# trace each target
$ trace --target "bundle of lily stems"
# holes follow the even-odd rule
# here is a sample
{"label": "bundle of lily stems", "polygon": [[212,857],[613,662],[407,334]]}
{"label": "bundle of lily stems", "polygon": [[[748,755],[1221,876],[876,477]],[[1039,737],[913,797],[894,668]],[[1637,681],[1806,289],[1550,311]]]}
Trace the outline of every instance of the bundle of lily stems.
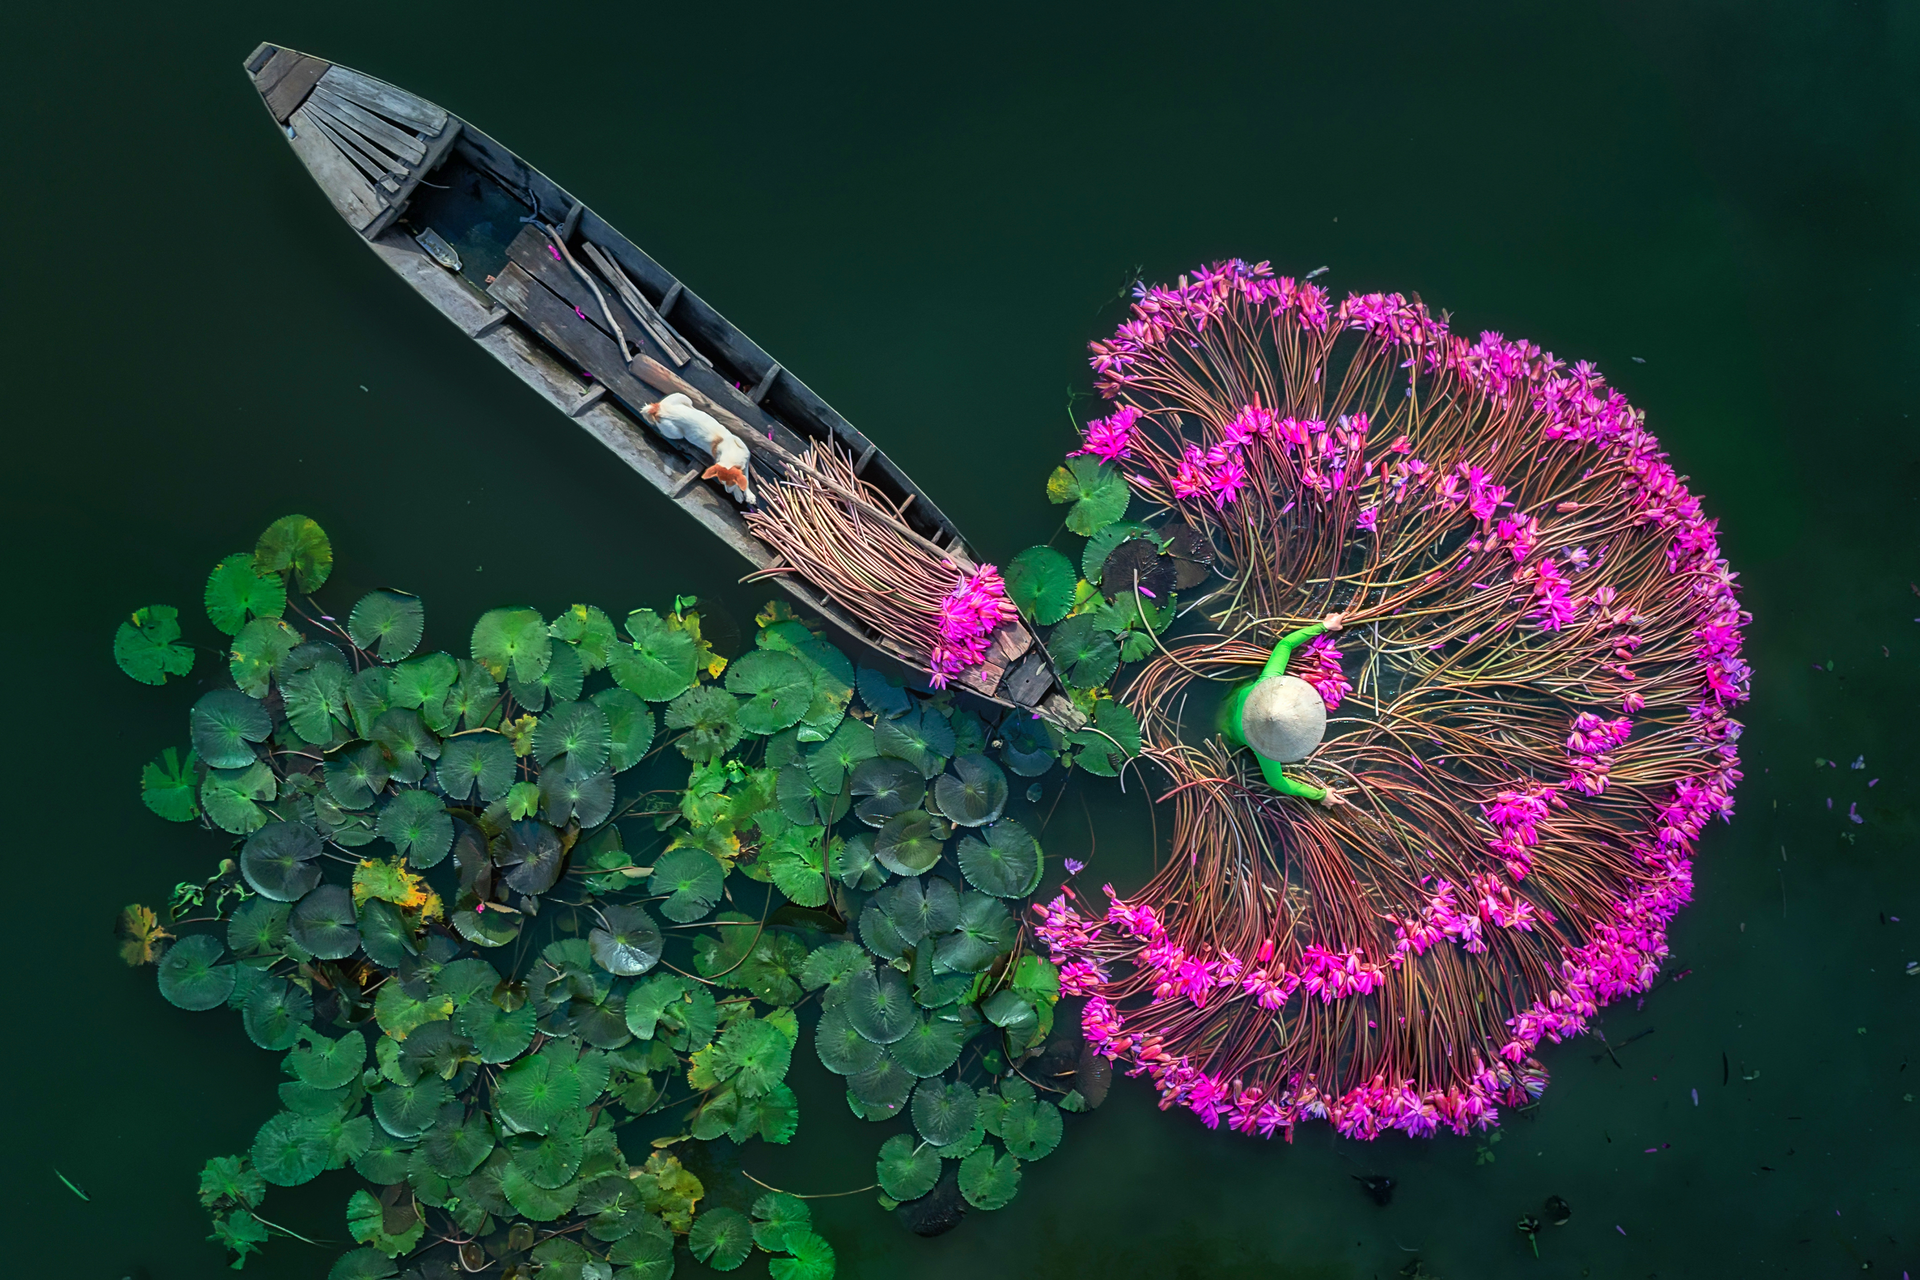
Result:
{"label": "bundle of lily stems", "polygon": [[978,566],[918,535],[879,490],[859,477],[853,459],[835,446],[815,444],[787,469],[786,475],[766,488],[760,508],[745,514],[751,531],[778,554],[780,563],[755,577],[792,573],[801,576],[928,670],[936,690],[985,660],[995,629],[1018,616],[993,565]]}
{"label": "bundle of lily stems", "polygon": [[[1085,1005],[1089,1042],[1154,1078],[1164,1097],[1214,1124],[1269,1135],[1324,1118],[1350,1137],[1484,1127],[1545,1088],[1537,1047],[1584,1031],[1600,1005],[1650,987],[1666,955],[1665,926],[1690,896],[1692,847],[1711,817],[1731,814],[1740,726],[1728,713],[1748,695],[1740,610],[1714,528],[1635,410],[1586,363],[1569,368],[1535,346],[1488,333],[1469,343],[1414,299],[1358,294],[1335,306],[1318,287],[1235,261],[1139,294],[1132,318],[1092,361],[1114,413],[1089,424],[1081,450],[1121,470],[1136,494],[1202,531],[1227,576],[1205,632],[1169,640],[1120,693],[1142,724],[1147,757],[1168,775],[1176,826],[1170,858],[1141,890],[1096,902],[1071,887],[1041,911],[1039,932]],[[1319,642],[1304,674],[1330,704],[1323,747],[1288,772],[1332,789],[1345,803],[1324,806],[1278,796],[1197,710],[1257,673],[1279,636],[1329,610],[1345,610],[1345,632]]]}

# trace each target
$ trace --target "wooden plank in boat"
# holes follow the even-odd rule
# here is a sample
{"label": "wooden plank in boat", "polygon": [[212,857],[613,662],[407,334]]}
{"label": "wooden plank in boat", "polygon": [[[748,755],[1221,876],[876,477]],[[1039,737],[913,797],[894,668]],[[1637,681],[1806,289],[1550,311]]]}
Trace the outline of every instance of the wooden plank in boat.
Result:
{"label": "wooden plank in boat", "polygon": [[448,117],[446,112],[433,104],[385,83],[343,67],[333,66],[317,81],[330,90],[367,109],[432,134],[437,134],[446,124]]}
{"label": "wooden plank in boat", "polygon": [[288,119],[294,130],[290,143],[342,216],[358,231],[365,231],[383,211],[384,205],[356,167],[344,156],[302,107]]}
{"label": "wooden plank in boat", "polygon": [[412,164],[417,164],[426,156],[427,146],[415,137],[398,129],[382,118],[360,107],[323,86],[316,86],[314,98],[331,113],[380,145],[388,151]]}
{"label": "wooden plank in boat", "polygon": [[369,152],[355,144],[349,131],[341,129],[313,104],[301,107],[302,114],[331,141],[336,148],[362,173],[370,185],[377,184],[395,171],[386,164],[378,161]]}
{"label": "wooden plank in boat", "polygon": [[322,123],[335,138],[336,143],[359,161],[376,165],[379,176],[406,175],[410,170],[409,164],[372,140],[349,122],[343,119],[316,93],[309,98],[303,109]]}
{"label": "wooden plank in boat", "polygon": [[271,88],[262,90],[262,95],[268,109],[278,123],[285,124],[293,113],[304,101],[313,87],[331,71],[338,70],[325,61],[304,55],[294,54],[295,61],[275,82]]}

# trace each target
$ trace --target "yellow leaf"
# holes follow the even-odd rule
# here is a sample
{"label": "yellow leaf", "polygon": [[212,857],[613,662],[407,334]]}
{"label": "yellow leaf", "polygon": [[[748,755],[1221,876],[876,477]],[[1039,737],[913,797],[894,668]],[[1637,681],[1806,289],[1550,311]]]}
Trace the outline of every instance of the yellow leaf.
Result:
{"label": "yellow leaf", "polygon": [[160,925],[155,911],[140,904],[130,904],[123,909],[116,926],[116,933],[120,940],[119,954],[130,968],[155,962],[164,950],[164,941],[174,936]]}

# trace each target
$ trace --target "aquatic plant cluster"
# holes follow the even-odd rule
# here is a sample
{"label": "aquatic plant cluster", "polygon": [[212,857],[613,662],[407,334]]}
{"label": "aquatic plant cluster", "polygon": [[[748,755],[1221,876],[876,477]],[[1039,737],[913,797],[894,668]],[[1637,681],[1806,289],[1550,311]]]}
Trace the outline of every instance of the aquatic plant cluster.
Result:
{"label": "aquatic plant cluster", "polygon": [[[550,1275],[561,1280],[660,1280],[680,1249],[723,1272],[762,1252],[778,1280],[821,1280],[834,1274],[834,1249],[812,1229],[807,1200],[750,1178],[738,1149],[793,1140],[802,1122],[789,1068],[806,1051],[842,1081],[851,1113],[883,1127],[874,1173],[881,1204],[927,1235],[1014,1198],[1023,1168],[1062,1140],[1062,1114],[1105,1096],[1105,1060],[1083,1062],[1074,1028],[1053,1028],[1059,971],[1027,947],[1019,920],[1046,871],[1030,829],[1011,815],[1008,773],[1039,777],[1056,763],[1046,734],[997,735],[974,716],[852,663],[777,605],[760,615],[753,649],[729,661],[713,653],[689,600],[624,619],[579,604],[550,619],[524,606],[487,611],[470,630],[467,656],[416,652],[427,631],[419,598],[377,589],[336,618],[312,596],[332,575],[332,543],[314,521],[293,515],[212,571],[204,601],[226,654],[189,712],[190,746],[164,751],[141,775],[146,805],[164,819],[198,824],[231,846],[212,878],[177,886],[167,909],[129,905],[118,930],[129,964],[156,964],[160,995],[183,1010],[232,1009],[260,1048],[285,1055],[282,1104],[245,1152],[208,1161],[199,1194],[237,1268],[283,1227],[263,1214],[267,1193],[349,1165],[367,1182],[347,1198],[343,1227],[361,1247],[339,1258],[333,1278]],[[123,671],[150,685],[193,673],[175,608],[147,606],[122,624],[113,647]]]}
{"label": "aquatic plant cluster", "polygon": [[[1137,293],[1130,320],[1092,351],[1099,392],[1114,402],[1056,476],[1056,497],[1124,510],[1131,496],[1199,539],[1226,581],[1194,606],[1202,630],[1133,646],[1143,663],[1117,696],[1141,723],[1145,757],[1169,775],[1176,822],[1171,857],[1138,893],[1095,901],[1071,888],[1035,910],[1067,992],[1086,995],[1085,1034],[1206,1123],[1269,1136],[1321,1118],[1352,1138],[1486,1127],[1545,1088],[1537,1047],[1583,1032],[1601,1004],[1647,989],[1666,955],[1665,926],[1691,895],[1693,847],[1709,818],[1730,816],[1741,726],[1729,713],[1749,692],[1735,584],[1710,520],[1632,406],[1586,362],[1569,367],[1527,341],[1456,335],[1421,303],[1396,294],[1353,295],[1336,305],[1322,288],[1234,260]],[[1330,707],[1327,741],[1298,771],[1345,803],[1312,805],[1267,790],[1248,756],[1184,719],[1207,686],[1252,678],[1281,634],[1337,609],[1346,629],[1317,641],[1300,669]]]}
{"label": "aquatic plant cluster", "polygon": [[956,551],[936,545],[914,531],[876,488],[860,478],[855,461],[836,446],[815,444],[766,489],[763,508],[745,513],[749,528],[780,555],[780,565],[756,577],[794,576],[819,588],[873,631],[878,641],[915,666],[928,671],[935,691],[986,663],[995,631],[1018,616],[995,565],[976,565]]}

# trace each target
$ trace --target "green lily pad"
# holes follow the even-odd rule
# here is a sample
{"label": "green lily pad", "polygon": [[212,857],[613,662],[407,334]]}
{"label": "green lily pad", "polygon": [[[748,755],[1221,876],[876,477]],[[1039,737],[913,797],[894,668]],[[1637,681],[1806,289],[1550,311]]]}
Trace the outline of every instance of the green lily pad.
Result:
{"label": "green lily pad", "polygon": [[920,810],[913,810],[889,819],[874,836],[875,857],[883,867],[897,875],[916,876],[930,869],[940,860],[943,843],[933,832],[931,816]]}
{"label": "green lily pad", "polygon": [[751,1224],[745,1215],[734,1209],[718,1207],[707,1210],[696,1218],[688,1237],[689,1247],[694,1257],[715,1271],[729,1272],[740,1267],[751,1253],[753,1245]]}
{"label": "green lily pad", "polygon": [[400,1137],[413,1137],[424,1133],[435,1125],[442,1107],[449,1101],[449,1090],[446,1082],[428,1074],[409,1086],[389,1081],[372,1093],[374,1115],[387,1131]]}
{"label": "green lily pad", "polygon": [[1038,777],[1047,773],[1054,765],[1057,755],[1052,738],[1045,723],[1036,716],[1009,715],[1000,728],[1002,738],[1001,759],[1010,770],[1023,777]]}
{"label": "green lily pad", "polygon": [[942,1159],[961,1161],[980,1148],[986,1138],[986,1130],[977,1118],[971,1129],[954,1142],[936,1148]]}
{"label": "green lily pad", "polygon": [[790,902],[799,907],[815,908],[825,905],[828,897],[824,876],[823,853],[818,843],[821,827],[794,827],[783,835],[763,858],[763,863],[773,883]]}
{"label": "green lily pad", "polygon": [[470,642],[472,659],[482,665],[496,681],[506,679],[509,674],[520,681],[538,681],[543,674],[551,658],[552,644],[544,618],[531,608],[499,608],[488,611],[475,623]]}
{"label": "green lily pad", "polygon": [[272,899],[262,894],[249,899],[238,908],[228,923],[227,943],[237,955],[271,955],[283,951],[288,934],[288,921],[291,909],[288,901]]}
{"label": "green lily pad", "polygon": [[881,756],[862,761],[852,769],[852,795],[861,798],[854,808],[857,815],[870,826],[879,827],[901,814],[917,809],[925,795],[925,781],[915,766],[897,758]]}
{"label": "green lily pad", "polygon": [[193,747],[199,758],[212,769],[243,769],[257,758],[253,744],[264,741],[272,732],[271,718],[261,703],[237,690],[221,690],[206,693],[194,705],[189,715]]}
{"label": "green lily pad", "polygon": [[1090,615],[1083,614],[1068,618],[1055,629],[1047,640],[1046,645],[1063,677],[1075,688],[1086,689],[1100,686],[1113,676],[1119,665],[1119,648],[1113,636],[1098,627]]}
{"label": "green lily pad", "polygon": [[753,1242],[768,1253],[784,1252],[789,1231],[811,1231],[811,1211],[806,1202],[788,1193],[770,1192],[759,1197],[751,1208]]}
{"label": "green lily pad", "polygon": [[391,708],[392,669],[371,665],[354,676],[347,685],[346,700],[354,731],[362,736],[370,736],[374,723]]}
{"label": "green lily pad", "polygon": [[889,1052],[908,1073],[920,1078],[936,1076],[950,1068],[957,1061],[966,1036],[961,1025],[930,1012],[914,1017],[906,1034],[889,1046]]}
{"label": "green lily pad", "polygon": [[608,666],[617,684],[650,703],[670,701],[694,685],[698,670],[698,647],[688,631],[672,627],[653,610],[641,609],[630,614],[625,623],[632,640],[632,645],[615,643],[608,648]]}
{"label": "green lily pad", "polygon": [[876,1179],[887,1196],[896,1201],[910,1201],[919,1198],[931,1190],[940,1177],[941,1163],[938,1154],[908,1134],[895,1134],[882,1144],[876,1164]]}
{"label": "green lily pad", "polygon": [[954,752],[956,741],[951,724],[937,709],[921,705],[898,717],[879,720],[875,726],[875,745],[880,756],[901,759],[914,766],[925,779],[933,779],[944,769],[946,761]]}
{"label": "green lily pad", "polygon": [[151,605],[133,611],[128,621],[119,624],[113,641],[113,652],[116,663],[131,678],[148,685],[163,685],[169,676],[184,676],[192,670],[195,651],[178,643],[181,637],[177,608],[167,605]]}
{"label": "green lily pad", "polygon": [[935,947],[922,944],[915,949],[910,975],[916,1004],[924,1009],[941,1010],[971,996],[975,985],[975,975],[949,972],[934,963]]}
{"label": "green lily pad", "polygon": [[418,645],[424,630],[424,606],[417,596],[382,588],[368,593],[355,604],[348,620],[348,632],[353,644],[387,662],[397,662],[408,657]]}
{"label": "green lily pad", "polygon": [[1048,498],[1056,504],[1072,504],[1065,519],[1069,531],[1088,538],[1104,527],[1123,517],[1129,504],[1131,492],[1126,480],[1115,470],[1090,457],[1074,457],[1054,471],[1047,484]]}
{"label": "green lily pad", "polygon": [[915,1010],[906,982],[894,969],[885,968],[855,973],[848,983],[848,997],[843,1007],[855,1029],[874,1043],[884,1045],[899,1040],[911,1029],[915,1020]]}
{"label": "green lily pad", "polygon": [[422,870],[436,865],[443,860],[452,845],[453,829],[451,817],[441,799],[430,792],[410,789],[394,796],[381,810],[377,825],[377,832],[407,858],[412,867]]}
{"label": "green lily pad", "polygon": [[772,1280],[833,1280],[836,1268],[836,1256],[830,1244],[823,1238],[809,1230],[792,1230],[787,1233],[786,1244],[789,1256],[772,1258],[769,1262],[769,1274]]}
{"label": "green lily pad", "polygon": [[1017,1195],[1021,1177],[1018,1161],[1011,1155],[996,1156],[993,1147],[983,1146],[960,1163],[959,1180],[962,1195],[973,1208],[986,1211],[1002,1208]]}
{"label": "green lily pad", "polygon": [[490,1065],[511,1062],[523,1053],[531,1042],[536,1026],[537,1010],[531,1005],[523,1005],[511,1010],[505,1009],[490,998],[476,999],[458,1011],[456,1021],[460,1032],[471,1041],[482,1062]]}
{"label": "green lily pad", "polygon": [[[1082,552],[1080,575],[1093,585],[1100,585],[1108,557],[1123,543],[1131,539],[1149,539],[1152,532],[1146,525],[1132,521],[1119,520],[1107,525],[1092,534]],[[1150,544],[1156,551],[1158,544]]]}
{"label": "green lily pad", "polygon": [[250,1152],[252,1165],[268,1183],[279,1186],[295,1186],[308,1182],[326,1170],[331,1156],[331,1142],[317,1118],[297,1116],[289,1112],[280,1112],[265,1122],[258,1131]]}
{"label": "green lily pad", "polygon": [[369,959],[383,968],[397,969],[418,955],[412,931],[398,909],[391,903],[376,898],[367,900],[360,905],[358,922],[361,944]]}
{"label": "green lily pad", "polygon": [[859,933],[866,948],[875,955],[888,960],[899,959],[910,944],[902,937],[885,912],[883,903],[870,900],[863,908],[859,920]]}
{"label": "green lily pad", "polygon": [[608,766],[617,775],[644,760],[655,734],[655,722],[652,710],[639,698],[627,690],[616,687],[599,691],[591,696],[590,701],[602,711],[608,722],[609,746]]}
{"label": "green lily pad", "polygon": [[891,873],[877,863],[873,850],[873,833],[862,831],[844,839],[835,838],[829,850],[828,870],[846,886],[864,891],[874,890],[885,883]]}
{"label": "green lily pad", "polygon": [[651,894],[668,896],[659,909],[675,923],[688,923],[706,916],[718,902],[723,892],[725,873],[719,863],[709,854],[699,849],[684,848],[669,851],[656,860],[649,886]]}
{"label": "green lily pad", "polygon": [[1063,1124],[1059,1108],[1049,1101],[1038,1099],[1010,1101],[999,1119],[999,1135],[1009,1154],[1025,1161],[1039,1160],[1049,1154],[1059,1145],[1063,1132]]}
{"label": "green lily pad", "polygon": [[959,922],[959,893],[951,883],[938,877],[901,879],[871,900],[880,905],[902,939],[910,945],[916,945],[932,935],[945,934]]}
{"label": "green lily pad", "polygon": [[612,811],[615,799],[615,786],[611,770],[603,768],[593,774],[577,775],[563,769],[543,771],[539,784],[541,803],[548,821],[560,827],[575,822],[583,829],[590,829],[605,821]]}
{"label": "green lily pad", "polygon": [[961,1081],[944,1082],[937,1079],[923,1079],[916,1087],[911,1106],[911,1114],[914,1127],[925,1141],[937,1147],[948,1147],[960,1141],[975,1125],[979,1113],[978,1100],[973,1088]]}
{"label": "green lily pad", "polygon": [[428,761],[436,761],[441,753],[440,740],[425,726],[421,713],[410,709],[395,709],[382,714],[373,724],[372,741],[384,751],[388,759],[391,782],[415,786],[425,780]]}
{"label": "green lily pad", "polygon": [[955,930],[936,941],[936,957],[941,964],[955,972],[979,972],[989,967],[998,956],[1011,949],[1018,932],[1017,925],[1004,905],[997,898],[970,892],[962,896],[960,920]]}
{"label": "green lily pad", "polygon": [[236,977],[234,965],[216,963],[224,956],[226,948],[218,938],[210,934],[192,934],[182,939],[166,951],[158,966],[157,976],[160,993],[170,1003],[182,1009],[201,1011],[224,1005],[234,986]]}
{"label": "green lily pad", "polygon": [[518,1163],[511,1163],[501,1172],[501,1190],[516,1213],[534,1222],[547,1222],[562,1217],[571,1211],[578,1199],[580,1188],[577,1183],[568,1183],[557,1189],[542,1188]]}
{"label": "green lily pad", "polygon": [[884,1048],[861,1034],[854,1026],[844,1006],[826,1011],[818,1023],[814,1038],[816,1055],[828,1070],[842,1076],[858,1075],[873,1068],[884,1056]]}
{"label": "green lily pad", "polygon": [[861,1105],[865,1118],[876,1121],[895,1117],[906,1107],[915,1079],[891,1054],[884,1052],[879,1061],[866,1071],[848,1077],[849,1091]]}
{"label": "green lily pad", "polygon": [[317,1089],[335,1089],[349,1084],[363,1071],[368,1055],[368,1040],[359,1031],[353,1031],[337,1038],[317,1033],[309,1036],[306,1045],[289,1053],[285,1064],[300,1081]]}
{"label": "green lily pad", "polygon": [[806,990],[822,990],[822,1009],[831,1011],[844,1001],[848,992],[848,984],[853,975],[871,966],[871,961],[864,950],[855,942],[842,939],[827,943],[809,952],[797,975]]}
{"label": "green lily pad", "polygon": [[496,1108],[500,1115],[520,1131],[544,1134],[564,1115],[580,1106],[580,1088],[574,1076],[562,1068],[557,1052],[544,1050],[517,1061],[499,1076],[494,1095]]}
{"label": "green lily pad", "polygon": [[327,1280],[390,1280],[399,1274],[395,1262],[387,1256],[371,1248],[362,1248],[342,1255],[328,1272]]}
{"label": "green lily pad", "polygon": [[612,740],[606,713],[592,702],[567,702],[556,706],[541,718],[533,737],[533,756],[543,769],[557,768],[578,776],[594,773],[607,764]]}
{"label": "green lily pad", "polygon": [[404,1182],[415,1143],[414,1139],[399,1138],[382,1130],[375,1130],[366,1149],[352,1162],[356,1172],[373,1184],[385,1186]]}
{"label": "green lily pad", "polygon": [[476,1171],[494,1150],[495,1138],[486,1114],[477,1110],[470,1112],[457,1100],[444,1104],[433,1126],[420,1138],[421,1155],[435,1171],[448,1178],[464,1177]]}
{"label": "green lily pad", "polygon": [[905,689],[898,678],[884,674],[873,668],[863,666],[858,669],[856,683],[862,702],[880,718],[891,718],[904,714],[914,706],[914,699]]}
{"label": "green lily pad", "polygon": [[489,803],[504,797],[515,779],[516,761],[511,744],[500,734],[489,732],[476,732],[448,739],[443,746],[436,774],[437,782],[449,799],[457,802],[469,800],[477,793],[480,800]]}
{"label": "green lily pad", "polygon": [[1033,546],[1018,553],[1008,565],[1004,577],[1008,597],[1028,620],[1043,626],[1051,626],[1066,616],[1074,602],[1076,578],[1072,564],[1064,554],[1048,546]]}
{"label": "green lily pad", "polygon": [[320,588],[330,576],[333,565],[333,552],[330,540],[319,524],[310,518],[295,514],[276,519],[260,536],[253,555],[254,567],[258,573],[291,573],[302,592],[310,594]]}
{"label": "green lily pad", "polygon": [[547,1190],[556,1190],[570,1181],[578,1170],[585,1153],[584,1138],[587,1122],[586,1112],[576,1110],[568,1113],[555,1123],[551,1132],[543,1137],[523,1136],[509,1140],[512,1163],[537,1186]]}
{"label": "green lily pad", "polygon": [[201,783],[200,804],[208,817],[221,829],[236,835],[248,834],[266,825],[269,816],[258,802],[275,799],[277,792],[277,783],[272,772],[264,762],[257,761],[243,768],[211,769]]}
{"label": "green lily pad", "polygon": [[596,964],[616,976],[631,977],[646,973],[657,964],[664,950],[664,938],[657,924],[643,906],[635,905],[618,905],[606,908],[602,915],[602,927],[591,930],[588,941]]}
{"label": "green lily pad", "polygon": [[376,745],[368,744],[350,752],[345,753],[328,762],[325,768],[325,782],[328,793],[337,805],[345,809],[356,810],[370,807],[391,779],[386,754]]}
{"label": "green lily pad", "polygon": [[676,744],[684,756],[698,764],[710,761],[732,749],[742,735],[739,700],[718,687],[703,686],[686,690],[670,704],[665,716],[666,728],[682,732]]}
{"label": "green lily pad", "polygon": [[996,821],[1004,810],[1010,792],[1004,770],[982,753],[960,755],[953,761],[953,771],[938,778],[934,787],[935,803],[941,813],[958,826],[979,827]]}
{"label": "green lily pad", "polygon": [[302,1029],[312,1018],[312,1000],[305,991],[276,976],[267,976],[258,981],[242,1006],[243,1025],[250,1039],[262,1048],[272,1051],[286,1050],[298,1043]]}
{"label": "green lily pad", "polygon": [[605,612],[595,606],[575,604],[549,624],[549,632],[552,637],[573,647],[580,657],[584,670],[590,673],[607,667],[609,649],[620,642],[613,623]]}
{"label": "green lily pad", "polygon": [[1002,898],[1024,897],[1032,891],[1042,868],[1042,854],[1038,843],[1016,819],[1006,818],[961,841],[957,853],[959,865],[968,882],[981,891]]}
{"label": "green lily pad", "polygon": [[728,667],[725,677],[727,691],[743,699],[738,708],[739,724],[746,733],[765,736],[798,723],[807,713],[813,698],[813,681],[804,665],[792,655],[771,650],[756,650],[741,657]]}
{"label": "green lily pad", "polygon": [[387,698],[392,707],[407,709],[443,707],[449,694],[460,678],[457,660],[442,651],[405,660],[391,669]]}
{"label": "green lily pad", "polygon": [[163,749],[161,756],[143,766],[141,777],[142,800],[148,809],[166,820],[177,822],[190,821],[199,816],[200,810],[196,795],[198,787],[197,764],[199,759],[196,752],[189,750],[183,763],[174,748]]}
{"label": "green lily pad", "polygon": [[501,686],[480,663],[462,659],[458,664],[460,672],[459,682],[449,693],[441,713],[443,722],[436,731],[449,732],[455,724],[470,730],[493,724],[502,699]]}
{"label": "green lily pad", "polygon": [[805,766],[815,786],[824,792],[840,792],[848,774],[862,763],[875,757],[877,752],[872,727],[856,719],[847,719],[830,736],[807,753]]}
{"label": "green lily pad", "polygon": [[1130,709],[1110,699],[1102,698],[1095,703],[1093,720],[1089,726],[1067,735],[1068,743],[1082,747],[1073,760],[1077,766],[1097,776],[1114,777],[1127,760],[1140,754],[1142,740],[1138,720]]}
{"label": "green lily pad", "polygon": [[553,647],[545,670],[536,680],[526,681],[516,678],[510,679],[509,686],[516,701],[525,709],[538,712],[551,700],[556,704],[569,703],[579,698],[584,685],[585,667],[578,653],[572,646],[563,643]]}
{"label": "green lily pad", "polygon": [[281,689],[289,723],[301,740],[310,744],[325,747],[334,743],[344,732],[348,719],[347,692],[352,679],[344,666],[331,663],[320,663],[308,669],[290,673],[281,680]]}
{"label": "green lily pad", "polygon": [[425,1224],[410,1201],[402,1201],[390,1207],[384,1205],[366,1189],[358,1189],[350,1196],[346,1212],[347,1228],[354,1240],[392,1258],[412,1250],[424,1234]]}
{"label": "green lily pad", "polygon": [[253,699],[265,698],[274,672],[305,638],[280,618],[256,618],[246,624],[234,638],[229,651],[230,674],[241,691]]}
{"label": "green lily pad", "polygon": [[294,941],[320,959],[343,959],[358,950],[360,942],[356,916],[349,890],[343,885],[323,884],[308,892],[294,907],[288,924]]}
{"label": "green lily pad", "polygon": [[522,820],[510,823],[493,846],[493,860],[507,870],[503,880],[511,890],[530,897],[537,897],[547,892],[559,878],[568,851],[554,828],[542,822]]}
{"label": "green lily pad", "polygon": [[237,635],[249,617],[279,618],[286,608],[285,586],[277,575],[263,576],[256,571],[253,555],[242,553],[224,558],[210,574],[204,592],[203,601],[210,621],[226,635]]}

